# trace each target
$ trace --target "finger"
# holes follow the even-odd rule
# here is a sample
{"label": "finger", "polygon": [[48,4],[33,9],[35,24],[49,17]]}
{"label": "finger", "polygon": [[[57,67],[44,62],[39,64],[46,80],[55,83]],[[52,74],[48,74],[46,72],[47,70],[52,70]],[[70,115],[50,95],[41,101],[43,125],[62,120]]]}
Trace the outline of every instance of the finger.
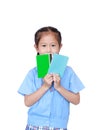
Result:
{"label": "finger", "polygon": [[52,74],[47,74],[46,77],[49,78],[53,76]]}

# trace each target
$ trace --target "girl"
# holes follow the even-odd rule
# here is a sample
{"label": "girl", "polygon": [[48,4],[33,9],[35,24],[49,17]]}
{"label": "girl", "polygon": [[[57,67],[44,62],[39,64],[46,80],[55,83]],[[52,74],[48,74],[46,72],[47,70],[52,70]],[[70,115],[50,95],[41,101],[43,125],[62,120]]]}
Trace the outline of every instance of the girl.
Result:
{"label": "girl", "polygon": [[[26,130],[61,130],[67,130],[68,118],[69,120],[70,103],[72,103],[76,105],[80,103],[80,95],[79,91],[83,89],[85,87],[84,86],[80,80],[71,67],[67,66],[65,70],[62,78],[57,74],[48,74],[43,78],[38,78],[37,73],[37,67],[34,68],[29,71],[20,87],[18,91],[20,94],[24,95],[24,101],[25,105],[29,107],[28,114],[28,118],[27,123]],[[56,53],[59,54],[60,50],[62,47],[62,42],[61,44],[62,39],[61,34],[58,29],[48,26],[49,27],[44,27],[39,29],[35,34],[35,44],[34,46],[38,54],[43,54],[48,53],[52,54]]]}

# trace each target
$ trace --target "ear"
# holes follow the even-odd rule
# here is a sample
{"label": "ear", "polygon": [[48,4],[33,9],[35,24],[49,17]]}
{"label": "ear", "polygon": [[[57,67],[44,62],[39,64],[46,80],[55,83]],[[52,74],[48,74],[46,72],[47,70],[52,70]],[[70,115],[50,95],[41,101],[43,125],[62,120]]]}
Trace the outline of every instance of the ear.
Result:
{"label": "ear", "polygon": [[61,42],[60,46],[60,50],[62,48],[63,44]]}
{"label": "ear", "polygon": [[34,45],[34,49],[35,47],[37,54],[38,52],[38,47],[35,43]]}

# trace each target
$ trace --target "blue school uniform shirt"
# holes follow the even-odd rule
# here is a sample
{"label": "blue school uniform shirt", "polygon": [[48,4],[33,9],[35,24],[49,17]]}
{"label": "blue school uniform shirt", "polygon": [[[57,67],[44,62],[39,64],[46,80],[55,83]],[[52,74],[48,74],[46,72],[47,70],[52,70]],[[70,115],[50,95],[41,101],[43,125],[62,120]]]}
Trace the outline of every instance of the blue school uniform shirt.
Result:
{"label": "blue school uniform shirt", "polygon": [[[53,84],[50,89],[34,104],[29,108],[28,113],[28,117],[27,124],[35,126],[47,126],[57,128],[67,128],[68,120],[69,120],[70,108],[70,102],[67,101],[59,92],[54,89]],[[19,93],[23,95],[28,95],[36,91],[42,86],[43,82],[42,78],[38,78],[37,73],[37,69],[36,67],[32,69],[31,69],[26,76],[23,82],[18,90]],[[77,93],[84,88],[84,86],[80,79],[78,77],[75,73],[71,67],[67,66],[65,70],[62,78],[61,79],[61,86],[62,86],[66,89],[74,93]]]}

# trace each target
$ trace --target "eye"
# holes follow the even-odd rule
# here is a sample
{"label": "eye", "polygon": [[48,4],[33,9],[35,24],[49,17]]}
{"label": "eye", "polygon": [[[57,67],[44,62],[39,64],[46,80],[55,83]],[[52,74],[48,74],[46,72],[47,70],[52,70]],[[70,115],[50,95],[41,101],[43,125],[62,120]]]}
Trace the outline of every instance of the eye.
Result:
{"label": "eye", "polygon": [[42,44],[42,47],[46,47],[46,45],[44,44]]}
{"label": "eye", "polygon": [[52,43],[52,47],[55,47],[57,45],[53,44]]}

